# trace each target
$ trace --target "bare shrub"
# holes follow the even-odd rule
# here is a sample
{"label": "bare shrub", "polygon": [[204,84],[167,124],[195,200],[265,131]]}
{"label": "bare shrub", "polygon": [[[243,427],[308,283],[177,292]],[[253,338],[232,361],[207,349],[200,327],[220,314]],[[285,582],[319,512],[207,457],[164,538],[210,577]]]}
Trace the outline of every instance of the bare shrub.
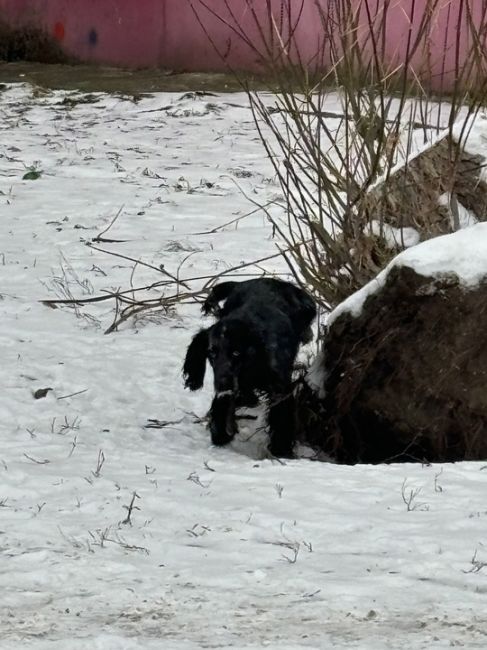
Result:
{"label": "bare shrub", "polygon": [[[487,95],[486,53],[487,1],[480,0],[473,15],[470,3],[429,0],[424,4],[414,0],[403,4],[409,30],[403,54],[390,56],[387,51],[388,12],[392,6],[391,0],[336,0],[332,3],[261,0],[258,11],[253,0],[242,0],[246,10],[237,14],[229,0],[224,0],[218,12],[203,0],[189,0],[201,25],[217,50],[218,46],[208,25],[208,17],[216,18],[251,51],[272,95],[252,90],[246,78],[235,71],[248,96],[259,135],[283,190],[285,217],[279,220],[267,213],[285,245],[284,256],[297,280],[311,287],[318,301],[328,310],[374,277],[400,249],[407,245],[404,228],[414,228],[419,240],[459,228],[458,210],[459,188],[469,184],[470,192],[480,191],[485,214],[486,187],[479,176],[484,161],[470,161],[470,183],[460,182],[465,176],[465,144],[473,121],[485,103]],[[454,79],[448,98],[433,99],[432,90],[443,91],[442,79],[434,78],[431,57],[432,41],[440,11],[447,12],[448,19],[463,27],[457,30],[453,71],[447,69],[447,47],[441,68]],[[300,52],[298,35],[303,12],[312,5],[323,34],[311,55]],[[228,50],[219,52],[223,60],[229,61]],[[447,196],[447,210],[440,200],[441,196]],[[462,37],[468,50],[462,57]],[[421,152],[429,150],[426,163]],[[245,28],[240,16],[246,14]]]}

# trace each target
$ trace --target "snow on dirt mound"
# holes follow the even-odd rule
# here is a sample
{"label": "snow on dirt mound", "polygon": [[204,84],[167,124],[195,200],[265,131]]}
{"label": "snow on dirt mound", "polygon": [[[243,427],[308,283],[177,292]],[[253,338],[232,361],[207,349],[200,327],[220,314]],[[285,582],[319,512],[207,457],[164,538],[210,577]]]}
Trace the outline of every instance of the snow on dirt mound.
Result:
{"label": "snow on dirt mound", "polygon": [[343,302],[330,313],[328,320],[329,325],[345,312],[349,312],[355,316],[359,315],[367,298],[380,290],[384,285],[391,270],[396,267],[407,266],[414,270],[417,274],[425,276],[438,276],[455,274],[463,286],[476,286],[487,274],[487,223],[480,223],[454,233],[431,239],[409,248],[398,254],[378,276]]}

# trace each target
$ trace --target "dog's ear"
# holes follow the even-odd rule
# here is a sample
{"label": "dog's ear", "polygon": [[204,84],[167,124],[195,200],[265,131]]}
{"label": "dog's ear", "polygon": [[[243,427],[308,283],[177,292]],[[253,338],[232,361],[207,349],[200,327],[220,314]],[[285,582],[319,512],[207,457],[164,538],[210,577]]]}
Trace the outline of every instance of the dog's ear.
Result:
{"label": "dog's ear", "polygon": [[206,315],[213,315],[218,318],[221,316],[219,303],[226,300],[237,284],[235,281],[229,281],[227,282],[221,283],[212,287],[205,301],[202,306],[202,312]]}
{"label": "dog's ear", "polygon": [[206,362],[208,349],[209,335],[209,329],[202,329],[193,338],[187,350],[183,368],[183,374],[185,381],[185,387],[193,391],[200,389],[203,385],[206,367]]}

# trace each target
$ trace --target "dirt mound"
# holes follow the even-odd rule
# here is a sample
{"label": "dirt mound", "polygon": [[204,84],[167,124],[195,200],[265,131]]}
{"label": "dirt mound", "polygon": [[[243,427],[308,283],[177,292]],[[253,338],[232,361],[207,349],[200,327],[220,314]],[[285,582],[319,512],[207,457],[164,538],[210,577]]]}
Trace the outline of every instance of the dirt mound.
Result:
{"label": "dirt mound", "polygon": [[382,184],[368,193],[365,197],[363,207],[367,211],[369,223],[371,219],[383,219],[385,223],[397,228],[415,228],[421,240],[452,232],[457,229],[450,205],[445,203],[444,197],[453,195],[462,206],[471,211],[478,221],[487,221],[487,187],[482,172],[485,167],[485,161],[482,156],[473,154],[461,147],[450,136],[446,136],[432,147],[421,153],[392,175]]}
{"label": "dirt mound", "polygon": [[367,298],[359,316],[344,312],[332,323],[325,339],[321,371],[323,400],[308,391],[301,391],[301,417],[306,440],[339,461],[344,463],[403,461],[450,461],[487,458],[487,278],[475,288],[464,288],[455,274],[426,277],[405,266],[393,266],[382,289]]}
{"label": "dirt mound", "polygon": [[69,63],[68,58],[59,45],[57,41],[41,30],[31,27],[24,27],[15,29],[5,24],[0,22],[0,59],[8,62],[21,61],[35,61],[43,63]]}

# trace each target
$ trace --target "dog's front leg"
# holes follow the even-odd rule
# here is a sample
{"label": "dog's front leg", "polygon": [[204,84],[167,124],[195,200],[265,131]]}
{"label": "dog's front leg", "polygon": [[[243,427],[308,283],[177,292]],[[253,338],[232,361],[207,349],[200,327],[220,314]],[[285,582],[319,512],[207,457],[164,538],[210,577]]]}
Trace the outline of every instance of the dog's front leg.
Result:
{"label": "dog's front leg", "polygon": [[211,439],[213,444],[220,446],[227,444],[231,441],[237,432],[237,428],[235,414],[235,396],[233,391],[222,391],[216,394],[213,400],[210,411],[210,423]]}
{"label": "dog's front leg", "polygon": [[290,385],[287,390],[272,394],[270,398],[270,404],[268,416],[268,420],[270,439],[269,450],[274,457],[293,458],[293,450],[296,438],[296,413],[294,397],[292,389]]}

